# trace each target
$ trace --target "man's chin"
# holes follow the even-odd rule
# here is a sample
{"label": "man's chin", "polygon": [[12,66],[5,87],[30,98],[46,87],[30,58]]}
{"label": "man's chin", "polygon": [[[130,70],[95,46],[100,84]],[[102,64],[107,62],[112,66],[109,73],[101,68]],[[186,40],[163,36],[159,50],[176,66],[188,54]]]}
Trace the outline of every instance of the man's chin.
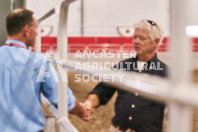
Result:
{"label": "man's chin", "polygon": [[144,53],[136,51],[138,57],[139,56],[143,54]]}
{"label": "man's chin", "polygon": [[139,50],[135,50],[137,54],[138,56],[138,54],[142,54],[143,53]]}

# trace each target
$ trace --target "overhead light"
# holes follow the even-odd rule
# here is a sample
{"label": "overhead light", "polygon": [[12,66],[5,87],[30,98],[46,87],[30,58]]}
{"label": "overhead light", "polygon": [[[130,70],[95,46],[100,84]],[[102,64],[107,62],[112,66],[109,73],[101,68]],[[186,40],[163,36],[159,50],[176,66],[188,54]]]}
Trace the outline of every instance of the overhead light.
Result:
{"label": "overhead light", "polygon": [[186,27],[186,32],[187,36],[192,37],[198,37],[198,25],[191,25]]}

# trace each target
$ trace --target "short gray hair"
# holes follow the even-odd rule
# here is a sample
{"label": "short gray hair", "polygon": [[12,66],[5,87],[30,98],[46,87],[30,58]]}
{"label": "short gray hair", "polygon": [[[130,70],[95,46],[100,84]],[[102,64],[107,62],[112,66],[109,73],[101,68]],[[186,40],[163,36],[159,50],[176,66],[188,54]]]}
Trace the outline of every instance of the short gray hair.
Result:
{"label": "short gray hair", "polygon": [[154,21],[145,19],[146,20],[142,20],[136,23],[134,26],[135,29],[139,28],[140,29],[147,30],[149,32],[149,36],[152,40],[159,39],[160,41],[159,40],[158,46],[162,44],[163,39],[163,35],[164,33],[162,27]]}

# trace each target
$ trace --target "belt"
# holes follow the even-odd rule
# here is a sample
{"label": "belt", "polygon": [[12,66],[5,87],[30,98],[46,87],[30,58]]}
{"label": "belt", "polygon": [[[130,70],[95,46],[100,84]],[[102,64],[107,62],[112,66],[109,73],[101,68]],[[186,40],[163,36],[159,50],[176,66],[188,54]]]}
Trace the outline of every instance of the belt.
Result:
{"label": "belt", "polygon": [[112,123],[113,126],[121,131],[126,132],[136,132],[136,131],[130,128],[126,128],[122,126],[117,125]]}

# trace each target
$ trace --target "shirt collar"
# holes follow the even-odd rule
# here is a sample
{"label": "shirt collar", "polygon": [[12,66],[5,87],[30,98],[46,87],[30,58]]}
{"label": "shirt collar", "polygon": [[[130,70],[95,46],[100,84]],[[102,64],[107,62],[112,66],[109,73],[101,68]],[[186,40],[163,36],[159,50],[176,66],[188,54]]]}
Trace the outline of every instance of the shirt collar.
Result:
{"label": "shirt collar", "polygon": [[[157,62],[158,58],[157,59],[157,54],[155,52],[155,56],[151,59],[148,61],[147,60],[148,63],[153,62]],[[138,56],[135,56],[137,57],[133,59],[136,61],[138,60]]]}
{"label": "shirt collar", "polygon": [[11,43],[18,44],[24,47],[25,48],[27,48],[25,43],[22,42],[17,40],[7,40],[6,43]]}
{"label": "shirt collar", "polygon": [[158,61],[157,54],[155,52],[155,56],[150,60],[147,62],[157,62]]}

